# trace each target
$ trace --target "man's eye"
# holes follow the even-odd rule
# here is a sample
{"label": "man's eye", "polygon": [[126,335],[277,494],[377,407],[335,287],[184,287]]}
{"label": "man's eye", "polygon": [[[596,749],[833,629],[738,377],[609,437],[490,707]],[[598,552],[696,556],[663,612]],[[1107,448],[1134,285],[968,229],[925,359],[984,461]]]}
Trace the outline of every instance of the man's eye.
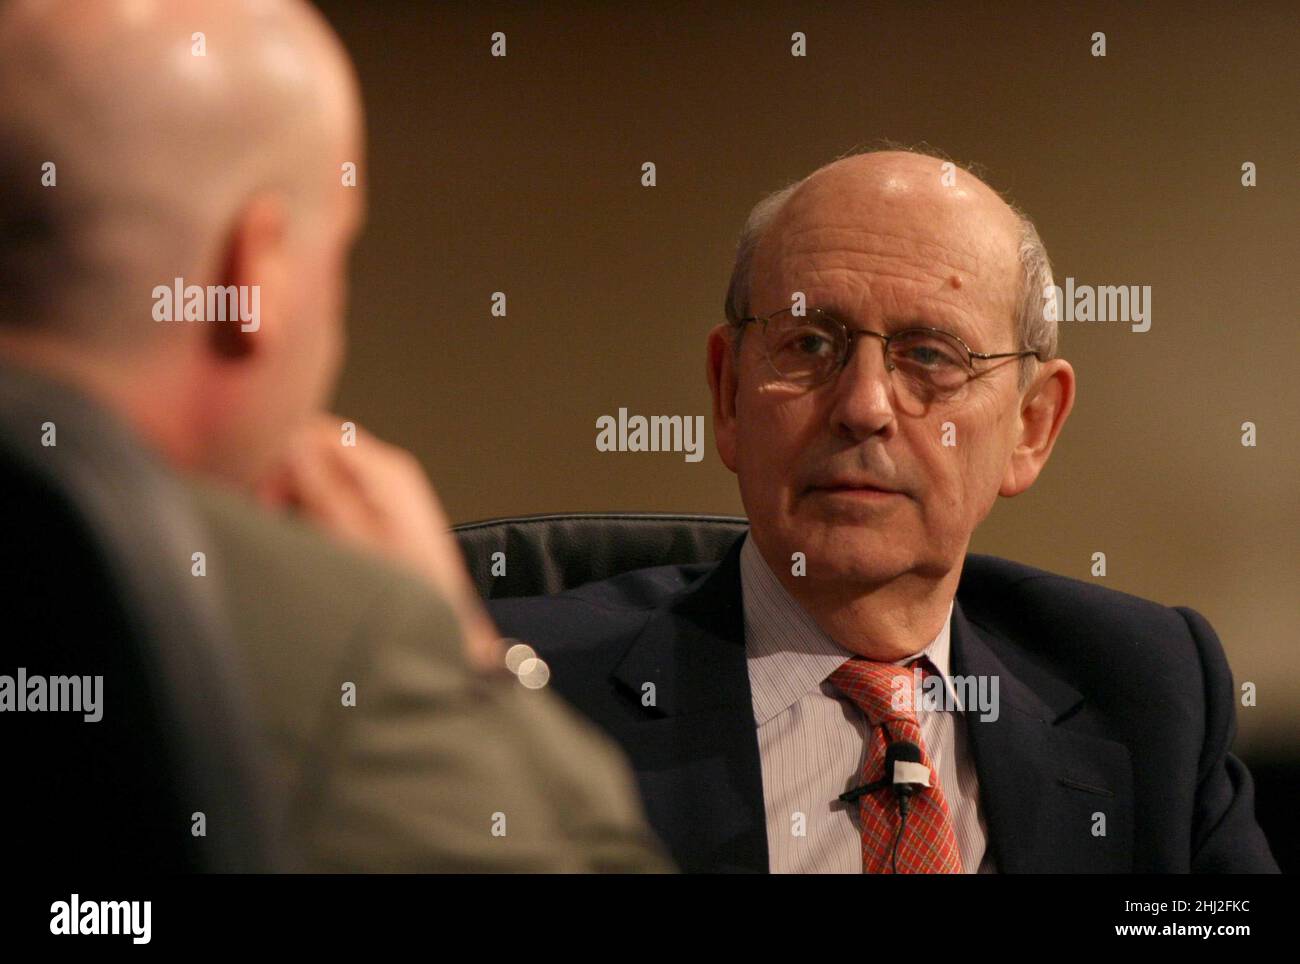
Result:
{"label": "man's eye", "polygon": [[916,364],[929,369],[941,369],[953,366],[960,367],[958,360],[949,352],[941,348],[923,345],[908,346],[903,355],[903,360]]}
{"label": "man's eye", "polygon": [[787,347],[800,355],[809,356],[823,355],[831,349],[831,341],[823,335],[815,332],[804,332],[792,336],[787,342]]}

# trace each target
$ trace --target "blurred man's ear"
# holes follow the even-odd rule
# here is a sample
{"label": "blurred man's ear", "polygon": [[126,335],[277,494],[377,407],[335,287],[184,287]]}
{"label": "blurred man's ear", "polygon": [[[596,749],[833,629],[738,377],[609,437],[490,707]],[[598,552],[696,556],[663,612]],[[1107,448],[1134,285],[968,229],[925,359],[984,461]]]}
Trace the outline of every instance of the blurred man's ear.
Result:
{"label": "blurred man's ear", "polygon": [[736,355],[732,347],[733,327],[727,324],[720,324],[711,330],[708,337],[707,366],[707,375],[712,396],[712,409],[714,436],[720,458],[731,471],[736,472],[736,407],[735,402],[738,380]]}
{"label": "blurred man's ear", "polygon": [[1020,401],[1020,439],[1010,458],[999,493],[1003,497],[1017,496],[1032,485],[1047,462],[1055,442],[1072,408],[1075,395],[1075,377],[1072,367],[1061,358],[1044,363]]}
{"label": "blurred man's ear", "polygon": [[262,331],[262,316],[280,317],[275,306],[276,296],[286,290],[288,256],[286,249],[289,213],[287,202],[281,196],[260,195],[251,199],[240,212],[231,227],[218,283],[223,286],[235,286],[241,304],[256,305],[257,317],[252,321],[233,320],[212,325],[211,348],[224,359],[245,359],[255,355],[265,338],[278,336]]}

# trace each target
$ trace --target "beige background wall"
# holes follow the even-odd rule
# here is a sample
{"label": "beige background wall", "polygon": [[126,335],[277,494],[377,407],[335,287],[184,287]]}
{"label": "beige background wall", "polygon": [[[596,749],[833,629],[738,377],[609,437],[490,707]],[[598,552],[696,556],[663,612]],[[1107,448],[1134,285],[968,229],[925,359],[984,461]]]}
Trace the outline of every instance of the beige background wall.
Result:
{"label": "beige background wall", "polygon": [[[1062,346],[1080,376],[1079,402],[1045,475],[1030,493],[1000,506],[977,534],[975,548],[1086,579],[1092,551],[1108,554],[1107,586],[1204,612],[1221,635],[1238,678],[1259,684],[1259,707],[1241,710],[1242,747],[1290,745],[1300,719],[1298,425],[1300,387],[1297,297],[1297,33],[1291,4],[1252,4],[1249,12],[1185,4],[1109,5],[1062,13],[1054,5],[826,4],[647,4],[625,13],[612,4],[459,4],[320,2],[357,58],[370,116],[371,225],[355,257],[350,360],[338,408],[420,455],[454,521],[559,510],[741,511],[732,477],[716,458],[710,430],[704,461],[690,465],[678,454],[598,454],[595,418],[617,412],[708,415],[703,334],[719,320],[735,235],[758,197],[853,147],[881,137],[934,144],[964,162],[975,161],[1037,219],[1058,273],[1087,284],[1151,284],[1153,327],[1142,335],[1119,323],[1063,323]],[[507,293],[508,318],[490,317],[490,292]],[[507,33],[507,58],[489,57],[490,34]],[[1258,447],[1242,448],[1239,424],[1257,422]],[[808,57],[789,56],[792,31],[808,35]],[[658,187],[640,187],[640,164],[657,163]],[[1242,162],[1258,165],[1258,187],[1240,186]],[[1092,32],[1106,32],[1108,56],[1089,55]]]}

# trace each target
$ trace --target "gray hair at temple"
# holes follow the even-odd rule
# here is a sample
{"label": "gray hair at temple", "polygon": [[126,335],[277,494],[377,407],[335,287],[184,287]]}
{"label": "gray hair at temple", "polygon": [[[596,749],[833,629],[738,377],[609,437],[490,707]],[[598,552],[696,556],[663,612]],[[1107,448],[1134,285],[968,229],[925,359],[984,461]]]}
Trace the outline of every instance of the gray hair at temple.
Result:
{"label": "gray hair at temple", "polygon": [[[1030,383],[1039,360],[1046,360],[1055,356],[1058,343],[1058,322],[1045,316],[1043,291],[1055,283],[1048,253],[1032,220],[1015,205],[1008,203],[1020,224],[1018,255],[1021,268],[1021,278],[1015,329],[1017,349],[1036,350],[1039,358],[1027,357],[1021,359],[1018,386],[1022,390]],[[765,230],[788,200],[812,174],[762,198],[750,212],[740,236],[724,308],[728,323],[740,330],[741,319],[749,316],[753,262],[757,248]],[[941,163],[950,159],[923,151],[891,145],[880,150],[903,150],[930,157]],[[875,149],[845,155],[875,153]]]}

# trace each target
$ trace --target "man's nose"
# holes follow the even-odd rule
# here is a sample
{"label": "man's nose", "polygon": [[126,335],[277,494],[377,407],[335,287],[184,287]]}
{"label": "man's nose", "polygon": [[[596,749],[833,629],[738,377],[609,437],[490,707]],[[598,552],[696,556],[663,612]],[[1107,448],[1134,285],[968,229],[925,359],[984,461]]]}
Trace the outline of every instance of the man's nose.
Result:
{"label": "man's nose", "polygon": [[834,400],[830,414],[832,428],[837,432],[859,440],[882,432],[891,433],[896,423],[892,378],[886,364],[881,340],[870,335],[858,335],[854,340],[846,363],[830,385]]}

